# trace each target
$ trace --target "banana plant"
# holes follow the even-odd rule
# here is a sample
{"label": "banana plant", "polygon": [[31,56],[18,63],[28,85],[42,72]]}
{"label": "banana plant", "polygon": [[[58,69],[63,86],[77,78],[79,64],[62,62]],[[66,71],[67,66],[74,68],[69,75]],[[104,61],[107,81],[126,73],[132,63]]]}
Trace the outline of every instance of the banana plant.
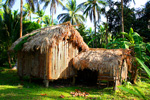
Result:
{"label": "banana plant", "polygon": [[[142,41],[144,40],[142,38],[138,33],[134,32],[132,28],[131,28],[129,32],[129,33],[124,32],[120,33],[123,34],[125,38],[117,38],[115,41],[108,43],[107,47],[108,49],[113,48],[123,48],[127,49],[126,48],[130,49],[134,52],[133,55],[135,57],[139,59],[143,62],[149,64],[150,60],[150,58],[147,54],[147,51],[150,51],[150,43],[146,43]],[[136,83],[137,72],[139,72],[136,70],[141,69],[143,69],[140,65],[139,61],[136,59],[134,60],[139,63],[138,64],[137,66],[137,63],[135,67],[134,68],[135,73],[132,77],[133,79],[133,83]]]}
{"label": "banana plant", "polygon": [[108,43],[107,47],[108,49],[113,48],[123,48],[128,49],[126,48],[134,50],[135,55],[133,55],[143,61],[148,62],[150,61],[150,57],[146,54],[146,51],[149,51],[150,53],[150,43],[146,43],[142,41],[144,40],[142,38],[138,33],[134,32],[132,28],[131,28],[129,32],[129,33],[124,32],[120,33],[122,34],[126,37],[124,38],[119,38],[112,42]]}

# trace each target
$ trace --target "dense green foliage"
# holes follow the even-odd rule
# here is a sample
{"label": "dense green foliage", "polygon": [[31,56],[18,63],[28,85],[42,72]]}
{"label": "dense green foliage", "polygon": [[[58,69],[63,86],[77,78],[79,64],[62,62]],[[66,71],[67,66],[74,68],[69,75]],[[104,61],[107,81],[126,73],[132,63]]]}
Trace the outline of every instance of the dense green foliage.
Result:
{"label": "dense green foliage", "polygon": [[125,48],[132,49],[134,53],[133,57],[134,56],[145,62],[147,62],[149,64],[148,62],[150,62],[150,57],[146,54],[148,53],[146,52],[150,50],[150,46],[149,46],[150,44],[148,43],[143,42],[143,39],[142,38],[138,33],[134,32],[132,28],[131,28],[129,32],[130,33],[123,32],[122,34],[126,37],[124,38],[117,38],[112,42],[110,42],[107,46],[107,48]]}
{"label": "dense green foliage", "polygon": [[0,53],[1,51],[0,58],[0,64],[1,66],[4,62],[8,61],[7,54],[8,54],[7,51],[11,45],[13,41],[14,42],[19,36],[18,32],[19,30],[19,17],[20,19],[18,12],[16,11],[12,12],[11,9],[4,5],[3,8],[4,12],[2,16],[0,16]]}
{"label": "dense green foliage", "polygon": [[[16,11],[12,12],[10,8],[8,6],[4,5],[3,8],[4,11],[3,16],[0,16],[0,53],[1,51],[0,56],[0,65],[2,65],[8,61],[8,50],[9,48],[15,40],[19,38],[19,30],[20,18],[20,14],[19,16],[18,11]],[[23,35],[27,34],[27,33],[39,28],[40,28],[40,25],[38,23],[29,21],[24,21],[23,24],[24,28],[23,26]],[[14,55],[13,53],[12,58],[14,58]],[[16,59],[12,59],[14,60]]]}
{"label": "dense green foliage", "polygon": [[39,24],[35,22],[27,21],[23,21],[23,27],[24,25],[23,30],[23,35],[24,35],[33,31],[34,30],[41,28],[40,24]]}
{"label": "dense green foliage", "polygon": [[[80,9],[80,6],[83,10],[83,14],[86,15],[86,19],[89,15],[90,21],[94,23],[94,26],[95,30],[94,28],[95,38],[97,37],[96,26],[96,22],[100,22],[101,16],[100,17],[101,11],[101,6],[103,6],[107,3],[103,0],[88,0],[82,3],[78,6]],[[98,47],[97,44],[97,39],[94,39],[93,42],[95,42],[93,45],[93,47],[96,47],[97,48]],[[96,46],[94,46],[94,44],[96,44]]]}

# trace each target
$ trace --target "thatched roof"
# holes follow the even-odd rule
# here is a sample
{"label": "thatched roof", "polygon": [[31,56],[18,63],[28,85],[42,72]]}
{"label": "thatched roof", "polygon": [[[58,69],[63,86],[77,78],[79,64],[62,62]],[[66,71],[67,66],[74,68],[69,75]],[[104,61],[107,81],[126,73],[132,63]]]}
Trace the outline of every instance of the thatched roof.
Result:
{"label": "thatched roof", "polygon": [[[109,72],[107,71],[116,67],[121,67],[123,63],[123,59],[128,59],[128,55],[129,56],[131,51],[128,49],[111,49],[95,48],[89,48],[91,49],[85,52],[82,52],[77,56],[74,58],[73,59],[73,65],[76,69],[81,70],[85,69],[86,68],[91,70],[102,71]],[[128,60],[127,60],[128,66],[129,64]]]}
{"label": "thatched roof", "polygon": [[67,23],[59,24],[61,25],[52,26],[40,29],[38,29],[32,32],[27,34],[21,38],[20,38],[13,43],[10,49],[10,51],[14,51],[15,46],[25,39],[26,37],[27,39],[27,40],[24,44],[23,42],[23,46],[21,50],[24,51],[29,51],[31,50],[32,51],[41,49],[40,50],[41,52],[46,51],[49,49],[47,48],[57,45],[60,41],[70,39],[68,40],[76,44],[77,46],[82,48],[82,51],[85,51],[89,49],[89,48],[85,42],[84,42],[82,37],[78,31],[72,26],[70,22],[65,22]]}

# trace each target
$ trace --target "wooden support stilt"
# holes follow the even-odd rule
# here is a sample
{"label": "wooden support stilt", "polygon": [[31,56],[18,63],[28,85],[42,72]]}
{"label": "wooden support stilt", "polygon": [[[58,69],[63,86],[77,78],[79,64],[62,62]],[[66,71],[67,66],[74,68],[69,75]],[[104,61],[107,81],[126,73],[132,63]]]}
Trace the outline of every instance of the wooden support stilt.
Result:
{"label": "wooden support stilt", "polygon": [[32,76],[30,76],[29,81],[30,84],[32,80]]}
{"label": "wooden support stilt", "polygon": [[19,75],[19,80],[23,80],[23,77]]}
{"label": "wooden support stilt", "polygon": [[115,77],[113,90],[115,91],[118,90],[117,86],[121,85],[120,81],[121,83],[120,78],[120,69],[118,68],[116,68],[116,73]]}
{"label": "wooden support stilt", "polygon": [[72,86],[73,85],[75,85],[75,76],[73,76]]}
{"label": "wooden support stilt", "polygon": [[47,89],[49,86],[49,80],[44,80],[44,84]]}
{"label": "wooden support stilt", "polygon": [[113,90],[115,91],[119,89],[116,87],[120,85],[120,82],[117,78],[114,82]]}

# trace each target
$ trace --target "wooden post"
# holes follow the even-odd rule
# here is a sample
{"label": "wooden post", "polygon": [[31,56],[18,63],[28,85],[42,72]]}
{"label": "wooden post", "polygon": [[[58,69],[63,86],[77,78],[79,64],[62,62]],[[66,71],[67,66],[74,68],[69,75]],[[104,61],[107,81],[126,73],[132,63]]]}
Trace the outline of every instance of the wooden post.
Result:
{"label": "wooden post", "polygon": [[114,90],[115,91],[119,89],[116,87],[120,85],[119,79],[116,79],[114,83],[113,91]]}
{"label": "wooden post", "polygon": [[44,84],[47,89],[49,86],[49,80],[44,80]]}
{"label": "wooden post", "polygon": [[75,79],[77,76],[77,70],[74,70],[75,74],[73,77],[72,85],[75,85]]}
{"label": "wooden post", "polygon": [[72,86],[73,85],[75,85],[75,76],[73,76]]}
{"label": "wooden post", "polygon": [[32,76],[30,76],[29,81],[30,84],[32,80]]}
{"label": "wooden post", "polygon": [[120,85],[120,69],[116,67],[115,69],[116,71],[115,72],[115,76],[113,89],[115,91],[119,89],[116,87]]}

